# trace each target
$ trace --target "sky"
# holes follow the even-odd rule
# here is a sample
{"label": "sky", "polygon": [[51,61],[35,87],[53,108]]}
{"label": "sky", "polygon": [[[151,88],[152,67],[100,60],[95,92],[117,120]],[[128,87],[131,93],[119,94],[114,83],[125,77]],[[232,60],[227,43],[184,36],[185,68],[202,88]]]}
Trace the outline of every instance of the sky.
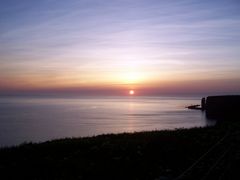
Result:
{"label": "sky", "polygon": [[135,89],[135,94],[150,95],[169,93],[236,93],[240,93],[240,1],[235,0],[135,0],[42,0],[0,0],[1,4],[0,9],[0,93],[13,92],[63,92],[93,94],[123,94],[131,89]]}

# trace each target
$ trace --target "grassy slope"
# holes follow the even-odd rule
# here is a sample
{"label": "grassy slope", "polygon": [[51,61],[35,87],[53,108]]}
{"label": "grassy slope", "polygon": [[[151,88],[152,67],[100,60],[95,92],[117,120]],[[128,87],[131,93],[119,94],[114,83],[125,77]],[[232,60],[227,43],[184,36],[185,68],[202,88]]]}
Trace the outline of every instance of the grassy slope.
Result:
{"label": "grassy slope", "polygon": [[[173,131],[159,131],[132,133],[102,135],[94,137],[86,138],[63,139],[37,144],[26,144],[16,147],[0,149],[0,168],[1,176],[5,179],[154,179],[158,177],[166,177],[170,179],[179,175],[228,132],[236,130],[235,126],[224,125],[220,125],[215,127],[185,129],[181,129]],[[230,166],[239,161],[234,161],[232,164],[226,163]],[[235,129],[229,131],[229,128]]]}

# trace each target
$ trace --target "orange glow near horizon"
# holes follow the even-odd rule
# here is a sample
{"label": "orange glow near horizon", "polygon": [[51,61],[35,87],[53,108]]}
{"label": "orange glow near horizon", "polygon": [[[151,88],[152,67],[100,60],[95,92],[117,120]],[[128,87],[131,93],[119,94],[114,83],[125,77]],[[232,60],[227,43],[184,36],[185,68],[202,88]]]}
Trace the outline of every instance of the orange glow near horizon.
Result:
{"label": "orange glow near horizon", "polygon": [[48,92],[55,93],[75,93],[93,95],[126,95],[131,96],[148,95],[180,93],[205,93],[211,92],[222,93],[221,89],[226,89],[228,86],[228,93],[235,93],[239,90],[239,85],[240,79],[228,79],[224,80],[220,79],[212,80],[202,80],[174,81],[167,80],[163,81],[149,81],[144,83],[128,84],[121,83],[105,82],[89,81],[85,83],[78,83],[78,79],[75,81],[71,79],[70,80],[59,77],[57,77],[54,82],[53,79],[48,79],[48,81],[44,81],[44,79],[39,78],[35,78],[35,82],[29,78],[30,79],[19,78],[22,80],[6,78],[0,80],[0,94],[6,92],[36,92],[43,93]]}

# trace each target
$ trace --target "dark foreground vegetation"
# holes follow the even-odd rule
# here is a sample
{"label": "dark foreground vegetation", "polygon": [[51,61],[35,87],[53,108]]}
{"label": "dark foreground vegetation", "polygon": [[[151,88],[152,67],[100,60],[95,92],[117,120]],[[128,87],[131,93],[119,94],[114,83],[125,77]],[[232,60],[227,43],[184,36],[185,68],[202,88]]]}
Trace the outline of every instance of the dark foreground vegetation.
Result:
{"label": "dark foreground vegetation", "polygon": [[235,122],[229,123],[221,123],[213,127],[186,129],[181,129],[173,131],[159,131],[132,133],[102,135],[94,137],[65,139],[56,140],[37,144],[25,144],[15,147],[0,149],[0,179],[33,179],[37,180],[44,179],[58,180],[63,179],[129,179],[133,180],[138,179],[144,179],[148,180],[155,179],[239,179],[240,147],[240,124]]}

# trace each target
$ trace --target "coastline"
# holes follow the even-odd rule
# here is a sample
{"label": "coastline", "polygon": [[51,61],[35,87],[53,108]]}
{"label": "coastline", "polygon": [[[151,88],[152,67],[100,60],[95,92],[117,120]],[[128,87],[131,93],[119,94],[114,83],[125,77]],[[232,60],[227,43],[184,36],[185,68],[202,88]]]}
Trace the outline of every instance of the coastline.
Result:
{"label": "coastline", "polygon": [[[240,124],[236,122],[222,122],[212,127],[203,127],[199,128],[183,129],[129,133],[99,135],[94,137],[74,138],[70,138],[54,140],[41,143],[29,143],[14,147],[0,149],[0,167],[2,175],[6,179],[24,178],[25,179],[94,179],[98,178],[103,179],[174,179],[178,177],[181,179],[201,179],[200,177],[204,176],[208,170],[220,157],[224,156],[213,170],[207,176],[213,178],[220,175],[227,178],[237,174],[235,163],[239,163],[239,158],[237,158],[239,152],[239,130]],[[213,148],[201,161],[202,165],[196,164],[188,173],[182,174],[210,149]],[[198,169],[197,173],[195,169]]]}

